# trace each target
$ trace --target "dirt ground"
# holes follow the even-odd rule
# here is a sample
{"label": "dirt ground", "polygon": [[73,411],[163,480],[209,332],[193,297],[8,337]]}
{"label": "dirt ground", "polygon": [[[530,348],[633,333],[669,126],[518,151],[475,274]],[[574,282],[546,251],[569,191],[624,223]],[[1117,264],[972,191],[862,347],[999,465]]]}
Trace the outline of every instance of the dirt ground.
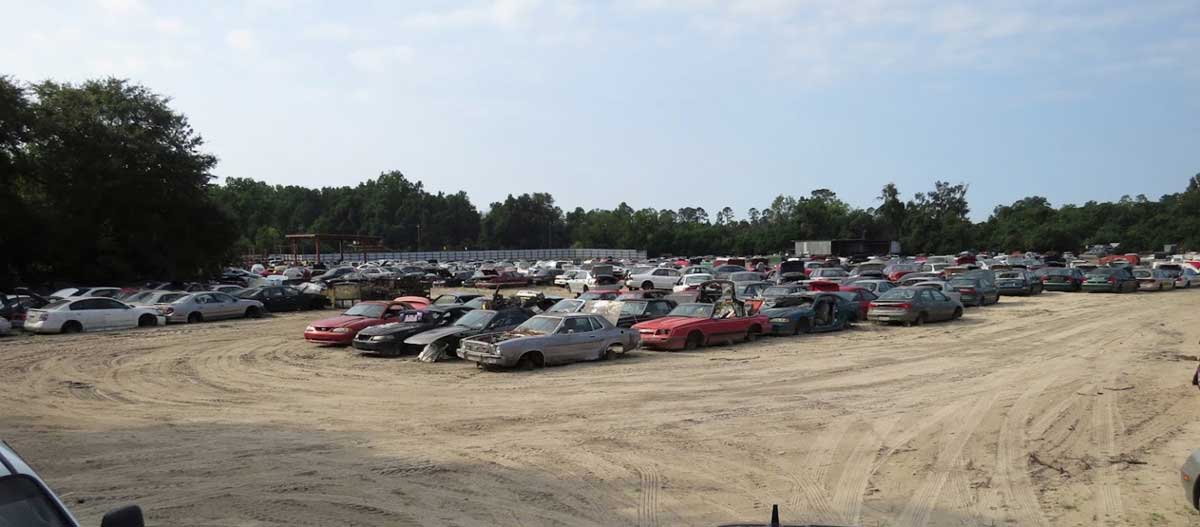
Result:
{"label": "dirt ground", "polygon": [[1148,294],[1104,295],[1051,293],[969,311],[963,320],[915,328],[858,326],[846,332],[774,339],[689,353],[632,352],[618,360],[519,372],[486,372],[461,362],[435,363],[362,357],[342,348],[315,347],[300,339],[305,324],[330,312],[76,336],[20,336],[0,340],[0,435],[36,466],[85,525],[98,525],[102,512],[132,501],[144,506],[151,525],[325,526],[474,525],[711,525],[738,520],[767,520],[771,504],[779,504],[785,521],[864,525],[1183,525],[1200,523],[1182,497],[1177,469],[1192,448],[1200,446],[1200,392],[1188,383],[1200,352],[1200,290]]}

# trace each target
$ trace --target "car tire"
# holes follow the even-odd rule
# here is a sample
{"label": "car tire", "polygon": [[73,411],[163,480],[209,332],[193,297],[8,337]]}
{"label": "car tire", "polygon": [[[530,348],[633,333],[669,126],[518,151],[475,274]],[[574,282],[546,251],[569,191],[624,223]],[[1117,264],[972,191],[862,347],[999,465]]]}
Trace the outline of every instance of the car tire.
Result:
{"label": "car tire", "polygon": [[535,351],[531,351],[526,353],[519,358],[517,365],[518,369],[529,371],[539,368],[544,367],[544,361],[540,353]]}
{"label": "car tire", "polygon": [[602,361],[606,361],[611,360],[618,354],[617,350],[618,346],[614,345],[610,345],[601,353],[598,359]]}
{"label": "car tire", "polygon": [[646,281],[641,284],[641,288],[646,291],[653,290],[654,288],[654,284],[650,281]]}
{"label": "car tire", "polygon": [[187,319],[187,323],[191,324],[192,323],[198,323],[203,322],[203,315],[199,312],[193,312],[188,315]]}
{"label": "car tire", "polygon": [[957,307],[959,308],[956,308],[953,315],[953,319],[958,319],[962,317],[963,315],[963,310],[961,307]]}
{"label": "car tire", "polygon": [[811,328],[808,319],[801,319],[796,323],[793,335],[805,334],[809,332]]}
{"label": "car tire", "polygon": [[685,341],[684,350],[693,350],[697,349],[702,346],[703,342],[703,335],[699,331],[690,333]]}
{"label": "car tire", "polygon": [[925,322],[927,317],[925,313],[921,311],[917,316],[913,323],[913,325],[918,327],[923,326]]}
{"label": "car tire", "polygon": [[744,340],[746,342],[752,342],[756,341],[761,331],[757,326],[751,326],[747,331]]}
{"label": "car tire", "polygon": [[68,334],[79,333],[83,331],[82,323],[72,320],[64,323],[61,327],[60,332],[64,334]]}
{"label": "car tire", "polygon": [[262,315],[262,310],[255,306],[251,306],[246,309],[244,317],[247,318],[260,318]]}
{"label": "car tire", "polygon": [[157,325],[157,320],[155,316],[149,314],[145,314],[140,316],[138,320],[138,327],[152,327]]}

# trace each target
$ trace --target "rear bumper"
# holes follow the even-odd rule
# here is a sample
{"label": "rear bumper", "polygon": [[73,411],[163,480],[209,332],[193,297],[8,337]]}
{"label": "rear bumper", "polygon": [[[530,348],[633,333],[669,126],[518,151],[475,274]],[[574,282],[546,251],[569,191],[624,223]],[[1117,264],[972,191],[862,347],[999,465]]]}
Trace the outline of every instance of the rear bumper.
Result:
{"label": "rear bumper", "polygon": [[1082,285],[1082,290],[1089,292],[1117,292],[1117,286],[1108,283],[1102,284],[1092,284],[1086,283]]}
{"label": "rear bumper", "polygon": [[868,320],[875,322],[910,322],[916,320],[916,314],[909,312],[887,312],[881,313],[877,311],[871,311],[868,315]]}
{"label": "rear bumper", "polygon": [[1073,283],[1055,282],[1044,282],[1043,285],[1044,290],[1053,291],[1076,291],[1078,286]]}

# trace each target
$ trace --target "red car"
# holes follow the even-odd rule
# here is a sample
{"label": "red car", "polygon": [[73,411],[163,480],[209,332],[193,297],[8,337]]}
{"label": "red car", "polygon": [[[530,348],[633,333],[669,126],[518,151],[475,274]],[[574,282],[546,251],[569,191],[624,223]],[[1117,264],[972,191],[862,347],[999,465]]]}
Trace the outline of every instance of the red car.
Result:
{"label": "red car", "polygon": [[404,302],[368,301],[356,304],[339,316],[316,321],[310,324],[304,331],[305,340],[312,343],[346,345],[351,343],[358,331],[365,328],[390,322],[394,320],[400,312],[414,309],[414,306]]}
{"label": "red car", "polygon": [[769,320],[764,314],[746,315],[744,305],[736,302],[731,304],[692,303],[679,305],[664,317],[636,324],[632,328],[640,333],[642,346],[653,349],[674,350],[684,349],[689,350],[713,343],[738,340],[753,341],[769,326]]}
{"label": "red car", "polygon": [[681,303],[664,317],[636,324],[631,327],[639,332],[643,347],[668,350],[693,349],[715,342],[742,340],[751,341],[770,328],[768,316],[751,313],[743,302],[735,297],[737,288],[734,282],[726,280],[713,280],[700,284],[695,303]]}
{"label": "red car", "polygon": [[859,310],[854,321],[866,321],[870,303],[878,298],[876,294],[865,288],[852,285],[844,285],[839,288],[840,292],[850,293],[858,304]]}

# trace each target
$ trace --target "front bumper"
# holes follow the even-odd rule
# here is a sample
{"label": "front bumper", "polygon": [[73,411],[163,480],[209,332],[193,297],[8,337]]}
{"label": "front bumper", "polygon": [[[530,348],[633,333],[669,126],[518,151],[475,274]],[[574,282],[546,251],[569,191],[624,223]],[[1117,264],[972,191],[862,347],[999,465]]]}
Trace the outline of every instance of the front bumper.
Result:
{"label": "front bumper", "polygon": [[1189,506],[1196,509],[1200,509],[1200,503],[1197,502],[1196,489],[1197,491],[1197,478],[1200,478],[1200,451],[1194,451],[1186,460],[1181,468],[1180,479]]}
{"label": "front bumper", "polygon": [[305,340],[309,342],[321,344],[336,344],[341,345],[350,344],[356,334],[352,333],[336,333],[320,331],[305,331],[304,336]]}
{"label": "front bumper", "polygon": [[669,350],[672,349],[683,349],[685,346],[685,336],[677,336],[669,334],[665,335],[659,335],[652,333],[639,333],[640,339],[640,346],[644,348]]}
{"label": "front bumper", "polygon": [[352,340],[352,347],[358,350],[382,354],[399,354],[401,349],[401,342],[395,339],[386,341],[363,340],[363,339],[356,338]]}
{"label": "front bumper", "polygon": [[505,356],[476,351],[464,351],[460,349],[457,354],[462,359],[489,365],[506,367],[512,365]]}

